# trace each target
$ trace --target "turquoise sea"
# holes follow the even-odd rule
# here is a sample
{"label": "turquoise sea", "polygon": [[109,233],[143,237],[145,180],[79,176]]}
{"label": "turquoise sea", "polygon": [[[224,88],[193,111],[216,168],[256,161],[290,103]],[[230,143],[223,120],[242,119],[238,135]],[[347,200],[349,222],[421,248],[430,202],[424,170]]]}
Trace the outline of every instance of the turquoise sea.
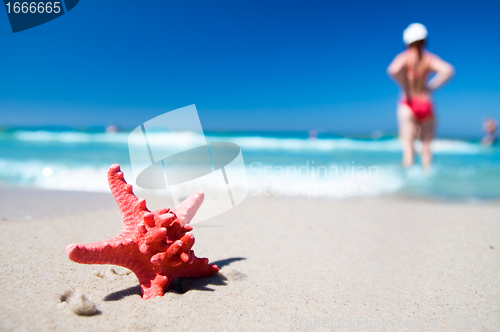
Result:
{"label": "turquoise sea", "polygon": [[[376,139],[366,138],[353,138],[322,134],[316,139],[308,139],[307,133],[217,132],[205,132],[206,140],[212,142],[233,142],[240,146],[245,163],[250,195],[275,195],[341,198],[361,196],[401,195],[411,197],[426,197],[456,200],[492,200],[500,198],[500,146],[484,147],[477,141],[453,139],[436,139],[433,144],[434,164],[430,172],[423,172],[418,165],[408,169],[400,168],[401,151],[398,139],[392,136],[381,136]],[[119,163],[124,171],[127,181],[134,183],[129,156],[129,132],[106,133],[102,130],[82,131],[49,128],[41,129],[18,129],[5,129],[0,132],[0,186],[18,186],[65,190],[108,192],[106,170],[111,164]],[[151,138],[171,147],[183,145],[193,139],[196,134],[188,132],[159,133]]]}

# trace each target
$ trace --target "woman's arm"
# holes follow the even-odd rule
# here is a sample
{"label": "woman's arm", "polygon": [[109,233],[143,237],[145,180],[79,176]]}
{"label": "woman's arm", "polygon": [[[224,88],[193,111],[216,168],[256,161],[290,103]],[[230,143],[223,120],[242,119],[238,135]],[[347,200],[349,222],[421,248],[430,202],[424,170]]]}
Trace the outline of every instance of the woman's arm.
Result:
{"label": "woman's arm", "polygon": [[411,99],[408,79],[407,76],[406,59],[403,52],[402,54],[397,55],[388,67],[387,70],[387,74],[400,85],[404,92],[406,96],[408,103]]}
{"label": "woman's arm", "polygon": [[427,89],[430,91],[434,91],[442,86],[453,77],[455,73],[455,69],[452,65],[436,56],[433,55],[430,64],[431,70],[437,74],[427,83]]}

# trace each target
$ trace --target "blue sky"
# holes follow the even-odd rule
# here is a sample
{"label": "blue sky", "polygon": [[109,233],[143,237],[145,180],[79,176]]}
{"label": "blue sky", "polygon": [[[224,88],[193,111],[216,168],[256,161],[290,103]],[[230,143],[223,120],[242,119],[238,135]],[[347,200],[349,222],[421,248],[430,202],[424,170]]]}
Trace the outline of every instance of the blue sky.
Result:
{"label": "blue sky", "polygon": [[500,118],[500,5],[498,1],[467,2],[336,1],[197,1],[132,0],[126,1],[83,0],[70,12],[55,20],[24,32],[12,34],[5,10],[0,9],[0,126],[66,125],[75,127],[114,124],[130,128],[166,111],[196,103],[205,130],[272,130],[297,131],[320,129],[333,133],[364,134],[377,130],[396,131],[395,111],[398,89],[385,73],[386,67],[395,55],[403,50],[402,31],[411,22],[422,22],[429,30],[429,49],[454,65],[457,72],[455,79],[435,95],[441,136],[476,136],[481,134],[481,122],[487,114]]}

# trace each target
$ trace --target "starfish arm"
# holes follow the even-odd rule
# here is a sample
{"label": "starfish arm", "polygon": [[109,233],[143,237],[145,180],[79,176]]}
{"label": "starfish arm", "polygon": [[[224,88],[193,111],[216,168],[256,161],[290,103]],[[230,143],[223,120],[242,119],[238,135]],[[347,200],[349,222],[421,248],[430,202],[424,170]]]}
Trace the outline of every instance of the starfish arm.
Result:
{"label": "starfish arm", "polygon": [[184,276],[190,278],[206,277],[211,276],[216,273],[220,270],[217,265],[212,264],[208,264],[209,260],[206,258],[199,258],[195,257],[195,258],[191,260],[191,264],[189,264],[189,269],[184,272]]}
{"label": "starfish arm", "polygon": [[66,248],[66,252],[69,258],[77,263],[92,264],[111,264],[123,266],[123,257],[125,257],[132,252],[131,247],[133,241],[116,238],[107,241],[77,245],[75,244],[69,244]]}
{"label": "starfish arm", "polygon": [[108,172],[108,182],[112,193],[119,208],[122,215],[124,226],[130,226],[135,223],[134,218],[137,214],[138,210],[147,210],[145,200],[140,200],[134,195],[132,186],[126,182],[118,164],[110,165]]}
{"label": "starfish arm", "polygon": [[203,277],[210,276],[219,271],[217,266],[208,264],[209,260],[206,258],[198,258],[191,249],[195,241],[191,233],[189,233],[184,235],[181,239],[176,241],[168,248],[166,252],[162,252],[155,255],[151,258],[151,263],[155,266],[157,271],[161,274],[165,274],[175,278],[182,277]]}
{"label": "starfish arm", "polygon": [[206,258],[199,258],[193,255],[195,254],[191,252],[190,257],[190,261],[177,267],[168,268],[168,274],[172,280],[178,278],[195,278],[208,277],[213,275],[219,271],[218,265],[208,264],[209,260]]}
{"label": "starfish arm", "polygon": [[168,285],[173,281],[166,276],[156,274],[153,278],[145,276],[146,277],[138,277],[142,293],[144,299],[152,298],[158,296],[163,296],[165,291],[168,287]]}
{"label": "starfish arm", "polygon": [[181,226],[185,226],[187,224],[192,220],[199,208],[203,202],[204,198],[204,194],[200,191],[194,193],[187,198],[173,211],[176,215],[180,222]]}

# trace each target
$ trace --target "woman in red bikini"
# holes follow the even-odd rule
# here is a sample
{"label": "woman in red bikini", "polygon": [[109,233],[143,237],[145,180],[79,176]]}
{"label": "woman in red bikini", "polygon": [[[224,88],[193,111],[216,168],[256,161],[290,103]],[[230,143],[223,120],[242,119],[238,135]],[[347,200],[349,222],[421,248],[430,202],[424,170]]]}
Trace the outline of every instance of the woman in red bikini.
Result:
{"label": "woman in red bikini", "polygon": [[[402,143],[403,153],[403,166],[411,166],[414,161],[414,140],[418,133],[422,142],[421,159],[422,165],[425,169],[430,166],[432,158],[430,144],[434,136],[435,120],[433,105],[431,99],[431,92],[437,89],[447,82],[454,74],[453,66],[424,49],[427,36],[427,29],[422,24],[413,23],[403,32],[403,39],[407,47],[405,51],[397,55],[388,67],[387,72],[401,87],[403,91],[403,96],[399,102],[397,112],[399,127],[399,135]],[[434,77],[427,82],[427,77],[434,72]]]}

